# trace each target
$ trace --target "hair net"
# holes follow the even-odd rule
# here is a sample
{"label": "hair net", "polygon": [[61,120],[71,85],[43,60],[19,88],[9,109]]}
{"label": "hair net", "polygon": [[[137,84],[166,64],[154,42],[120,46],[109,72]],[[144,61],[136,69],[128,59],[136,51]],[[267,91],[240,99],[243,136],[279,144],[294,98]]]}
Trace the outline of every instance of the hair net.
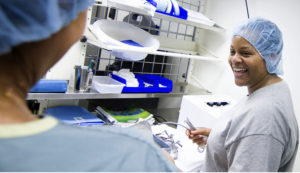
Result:
{"label": "hair net", "polygon": [[91,5],[93,4],[93,0],[0,0],[0,55],[9,52],[11,48],[22,43],[36,41],[48,38],[54,33],[55,33],[65,26],[71,21],[77,18],[78,13],[82,12]]}
{"label": "hair net", "polygon": [[233,36],[237,35],[242,37],[248,41],[249,43],[253,45],[263,58],[265,60],[267,69],[269,73],[274,73],[279,75],[283,75],[282,64],[282,52],[283,44],[281,31],[279,29],[275,24],[268,20],[261,18],[250,18],[239,26],[234,29]]}

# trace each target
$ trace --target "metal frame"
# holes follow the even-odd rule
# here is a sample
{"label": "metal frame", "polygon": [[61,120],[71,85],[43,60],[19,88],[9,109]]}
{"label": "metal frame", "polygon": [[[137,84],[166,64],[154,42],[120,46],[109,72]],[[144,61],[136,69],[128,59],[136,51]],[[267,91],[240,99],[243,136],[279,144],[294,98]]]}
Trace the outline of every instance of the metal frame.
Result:
{"label": "metal frame", "polygon": [[[98,47],[88,43],[85,56],[85,65],[89,64],[90,60],[95,59],[97,60],[97,71],[96,75],[107,75],[113,71],[108,68],[116,62],[118,62],[121,66],[125,63],[131,63],[130,69],[132,72],[135,66],[141,66],[140,70],[133,72],[140,74],[152,74],[159,75],[172,80],[174,83],[187,82],[188,73],[191,59],[182,58],[174,57],[160,56],[158,57],[164,60],[156,62],[158,55],[153,55],[153,61],[150,62],[145,59],[144,60],[132,62],[130,61],[121,60],[113,56],[106,50]],[[150,22],[148,26],[141,25],[141,18],[142,17],[138,16],[136,21],[140,21],[136,26],[146,30],[151,33],[155,32],[159,32],[159,36],[162,37],[172,38],[178,40],[183,40],[194,41],[195,39],[196,28],[197,27],[185,24],[180,24],[173,21],[164,20],[159,18],[152,17]],[[115,20],[122,21],[125,16],[131,16],[134,14],[129,11],[117,9],[107,7],[93,6],[90,19],[90,24],[97,20],[102,19]],[[178,4],[185,8],[193,10],[200,11],[201,4],[200,0],[178,0]],[[145,71],[144,68],[145,65],[152,65],[152,70]],[[114,19],[110,19],[110,14],[114,9],[115,11]],[[162,68],[159,71],[155,70],[153,70],[159,66]],[[155,28],[151,27],[153,21],[157,27]]]}

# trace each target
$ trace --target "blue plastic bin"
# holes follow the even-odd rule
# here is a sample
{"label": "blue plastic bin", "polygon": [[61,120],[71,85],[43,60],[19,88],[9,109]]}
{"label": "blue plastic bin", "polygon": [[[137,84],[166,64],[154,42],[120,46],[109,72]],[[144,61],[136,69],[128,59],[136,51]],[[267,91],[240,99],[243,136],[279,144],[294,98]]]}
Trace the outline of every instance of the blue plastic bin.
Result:
{"label": "blue plastic bin", "polygon": [[[135,74],[135,76],[137,79],[139,83],[139,86],[137,87],[127,87],[125,86],[122,91],[122,93],[167,93],[172,92],[173,85],[171,80],[165,78],[157,75],[143,74]],[[116,80],[126,85],[126,80],[123,78],[113,74],[111,74],[111,77]],[[145,83],[152,85],[152,86],[147,87],[146,88]],[[166,87],[159,87],[159,83],[160,84]]]}

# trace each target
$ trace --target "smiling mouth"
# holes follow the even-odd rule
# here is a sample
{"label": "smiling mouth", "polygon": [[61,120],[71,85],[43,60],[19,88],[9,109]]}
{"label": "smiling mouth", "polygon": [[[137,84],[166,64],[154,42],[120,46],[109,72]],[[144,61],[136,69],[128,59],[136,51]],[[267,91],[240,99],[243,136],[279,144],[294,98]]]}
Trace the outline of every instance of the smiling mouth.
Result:
{"label": "smiling mouth", "polygon": [[246,72],[249,71],[245,68],[233,68],[233,71],[236,72]]}
{"label": "smiling mouth", "polygon": [[233,68],[233,70],[235,77],[240,77],[247,73],[249,71],[245,68]]}

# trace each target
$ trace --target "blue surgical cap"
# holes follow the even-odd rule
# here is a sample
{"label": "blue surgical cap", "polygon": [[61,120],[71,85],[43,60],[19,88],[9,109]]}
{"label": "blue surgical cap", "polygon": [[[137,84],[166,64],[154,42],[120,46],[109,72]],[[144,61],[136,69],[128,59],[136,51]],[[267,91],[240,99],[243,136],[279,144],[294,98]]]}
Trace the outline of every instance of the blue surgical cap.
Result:
{"label": "blue surgical cap", "polygon": [[257,18],[251,18],[235,28],[233,32],[233,36],[237,35],[242,37],[255,47],[265,61],[268,72],[272,74],[276,74],[281,75],[283,74],[282,63],[282,52],[283,44],[281,31],[279,29],[275,24],[268,20],[261,18],[255,17]]}
{"label": "blue surgical cap", "polygon": [[72,20],[76,19],[78,14],[86,9],[93,4],[93,0],[0,0],[0,55],[6,53],[10,52],[12,47],[16,46],[23,43],[41,40],[48,38],[53,34],[60,30],[63,27],[69,24]]}

